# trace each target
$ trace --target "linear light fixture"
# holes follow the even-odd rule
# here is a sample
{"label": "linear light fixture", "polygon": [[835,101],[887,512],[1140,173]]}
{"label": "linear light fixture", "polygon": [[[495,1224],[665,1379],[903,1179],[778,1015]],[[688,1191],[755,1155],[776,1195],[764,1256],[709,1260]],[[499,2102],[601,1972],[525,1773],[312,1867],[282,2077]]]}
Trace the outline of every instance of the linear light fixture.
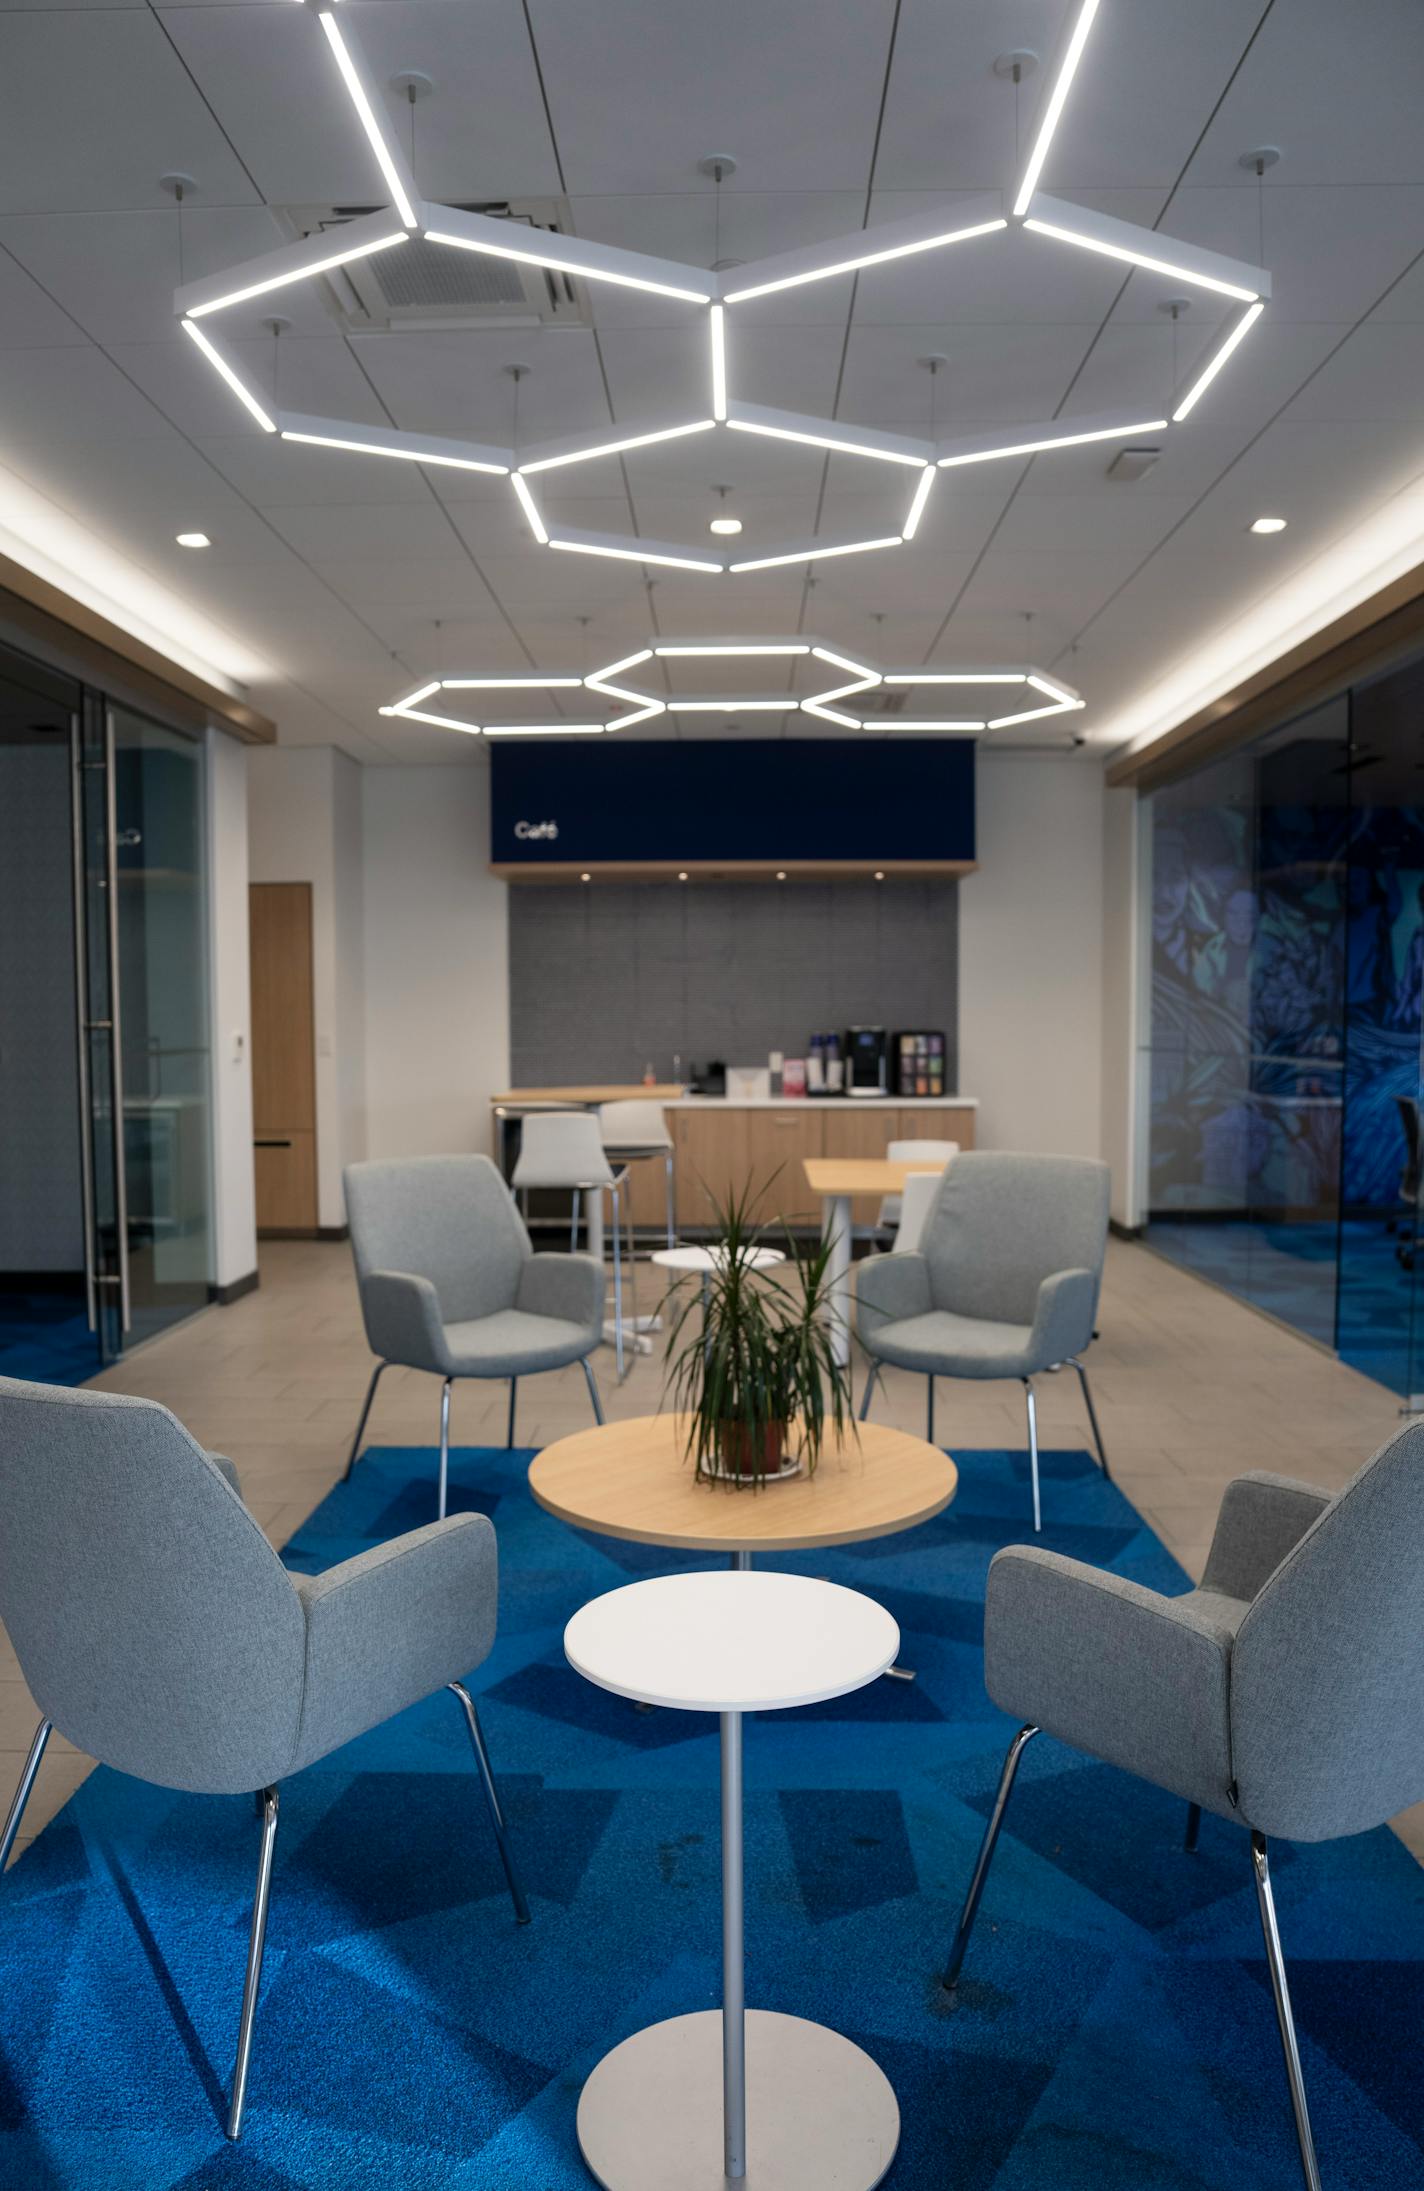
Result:
{"label": "linear light fixture", "polygon": [[784,553],[732,563],[728,568],[734,573],[742,573],[898,546],[903,543],[899,534],[875,539],[823,546],[812,544]]}
{"label": "linear light fixture", "polygon": [[925,466],[934,453],[929,445],[905,437],[866,429],[858,434],[834,429],[829,421],[822,422],[767,407],[740,404],[730,409],[726,421],[728,428],[819,448],[833,452],[915,467]]}
{"label": "linear light fixture", "polygon": [[282,440],[324,447],[351,453],[400,459],[422,465],[448,468],[505,477],[510,469],[502,451],[440,437],[428,436],[393,428],[365,428],[304,414],[281,412],[278,424]]}
{"label": "linear light fixture", "polygon": [[480,725],[406,706],[382,707],[378,712],[382,715],[403,720],[420,722],[461,732],[468,735],[480,735]]}
{"label": "linear light fixture", "polygon": [[600,681],[617,676],[628,670],[636,667],[653,658],[654,649],[644,648],[589,675],[585,681],[596,689]]}
{"label": "linear light fixture", "polygon": [[335,248],[331,234],[316,235],[258,256],[230,275],[208,276],[182,286],[176,293],[175,306],[183,316],[195,320],[389,249],[408,240],[406,230],[392,226],[391,214],[382,212],[350,221],[342,228],[343,242]]}
{"label": "linear light fixture", "polygon": [[714,303],[710,309],[712,410],[714,421],[725,421],[727,417],[727,373],[725,323],[725,307],[719,303]]}
{"label": "linear light fixture", "polygon": [[982,435],[945,445],[948,452],[936,457],[938,469],[954,468],[982,462],[1033,455],[1043,452],[1165,430],[1168,421],[1160,419],[1127,423],[1098,424],[1081,421],[1058,427],[1051,422],[1021,430],[1019,437],[1007,442],[995,435]]}
{"label": "linear light fixture", "polygon": [[1067,711],[1057,704],[1034,709],[1022,711],[990,720],[985,727],[992,730],[1060,714]]}
{"label": "linear light fixture", "polygon": [[778,259],[769,259],[747,270],[763,277],[724,295],[726,304],[737,304],[812,282],[824,280],[955,244],[1004,229],[1009,223],[996,214],[948,227],[926,222],[922,216],[836,241],[817,249],[785,254]]}
{"label": "linear light fixture", "polygon": [[185,333],[192,339],[265,433],[277,433],[276,424],[237,373],[200,328],[190,318],[184,318],[180,323]]}
{"label": "linear light fixture", "polygon": [[860,730],[864,727],[860,719],[844,713],[822,702],[807,700],[802,702],[802,711],[853,730]]}
{"label": "linear light fixture", "polygon": [[777,697],[670,698],[666,704],[668,711],[674,713],[715,713],[731,715],[747,712],[796,712],[802,704],[793,696]]}
{"label": "linear light fixture", "polygon": [[982,719],[912,719],[900,717],[891,718],[875,719],[866,727],[896,731],[917,732],[968,733],[980,732],[990,726]]}
{"label": "linear light fixture", "polygon": [[815,643],[811,650],[814,657],[833,667],[844,669],[868,686],[872,686],[882,681],[881,673],[867,666]]}
{"label": "linear light fixture", "polygon": [[1078,709],[1085,704],[1079,695],[1049,678],[1039,671],[1026,672],[1025,682],[1067,709]]}
{"label": "linear light fixture", "polygon": [[903,540],[909,542],[914,538],[937,475],[935,467],[928,463],[922,472],[914,494],[902,533]]}
{"label": "linear light fixture", "polygon": [[1084,0],[1081,7],[1045,108],[1043,117],[1012,208],[1015,217],[1023,217],[1036,188],[1039,177],[1085,48],[1100,0]]}
{"label": "linear light fixture", "polygon": [[[650,696],[634,688],[629,688],[610,681],[605,676],[591,676],[585,681],[589,688],[604,696],[620,700],[630,705],[642,705],[650,702]],[[657,712],[663,712],[664,703],[657,701]]]}
{"label": "linear light fixture", "polygon": [[484,737],[499,738],[602,735],[606,727],[604,723],[586,724],[564,722],[552,724],[487,724],[482,727]]}
{"label": "linear light fixture", "polygon": [[716,280],[696,268],[536,228],[528,232],[530,240],[510,241],[512,222],[443,205],[425,207],[424,233],[427,241],[659,295],[694,304],[709,304],[716,298]]}
{"label": "linear light fixture", "polygon": [[563,551],[584,553],[637,563],[721,574],[724,567],[720,562],[694,558],[674,552],[655,550],[641,545],[623,546],[566,536],[550,538],[549,547]]}
{"label": "linear light fixture", "polygon": [[1258,300],[1241,313],[1173,411],[1172,420],[1175,425],[1183,422],[1264,311],[1264,304]]}
{"label": "linear light fixture", "polygon": [[379,711],[383,714],[393,714],[417,705],[442,689],[442,680],[436,679],[426,683],[389,708],[383,708]]}
{"label": "linear light fixture", "polygon": [[1216,252],[1172,240],[1170,257],[1163,253],[1162,240],[1156,232],[1040,193],[1023,225],[1035,233],[1248,303],[1270,294],[1270,278],[1264,271]]}
{"label": "linear light fixture", "polygon": [[512,486],[536,541],[542,546],[548,544],[549,535],[544,525],[531,491],[521,474],[517,471],[512,474]]}
{"label": "linear light fixture", "polygon": [[408,230],[418,227],[417,215],[398,160],[382,128],[358,67],[349,50],[333,14],[322,10],[319,19],[356,112],[376,158],[398,214]]}
{"label": "linear light fixture", "polygon": [[963,685],[1022,684],[1028,681],[1027,673],[1018,671],[947,672],[922,672],[886,674],[884,680],[887,686],[904,687],[928,685]]}
{"label": "linear light fixture", "polygon": [[517,471],[526,476],[578,462],[590,461],[641,447],[678,439],[712,429],[715,423],[711,418],[603,441],[580,440],[578,444],[520,463]]}
{"label": "linear light fixture", "polygon": [[664,712],[663,703],[658,702],[647,704],[636,710],[620,717],[610,719],[605,726],[607,731],[611,733],[627,728]]}
{"label": "linear light fixture", "polygon": [[583,689],[584,679],[579,676],[562,676],[517,675],[505,677],[446,678],[441,681],[445,690],[534,690]]}
{"label": "linear light fixture", "polygon": [[[692,644],[658,645],[652,651],[657,657],[664,658],[703,657],[774,657],[805,656],[813,651],[809,643],[798,642],[778,643],[725,644],[707,645]],[[647,659],[647,654],[632,659]]]}

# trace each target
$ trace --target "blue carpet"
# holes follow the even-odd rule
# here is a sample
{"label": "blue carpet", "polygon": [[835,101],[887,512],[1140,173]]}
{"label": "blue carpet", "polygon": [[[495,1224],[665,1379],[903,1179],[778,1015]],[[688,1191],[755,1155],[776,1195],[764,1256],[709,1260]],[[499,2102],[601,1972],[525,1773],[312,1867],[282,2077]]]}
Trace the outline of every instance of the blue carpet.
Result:
{"label": "blue carpet", "polygon": [[[650,2020],[716,2003],[719,1908],[715,1723],[680,1713],[643,1714],[575,1678],[559,1649],[563,1621],[587,1597],[672,1563],[663,1555],[577,1536],[537,1510],[524,1487],[527,1454],[463,1450],[453,1458],[456,1503],[492,1513],[500,1536],[503,1594],[499,1644],[476,1681],[534,1907],[533,1926],[515,1929],[454,1700],[433,1698],[284,1789],[271,1927],[246,2135],[236,2150],[222,2140],[256,1849],[252,1801],[173,1796],[100,1770],[0,1885],[0,2183],[9,2191],[329,2191],[586,2191],[573,2131],[577,2089],[603,2050]],[[1042,1739],[1029,1749],[955,2012],[935,1986],[1010,1729],[983,1695],[980,1648],[983,1578],[993,1551],[1026,1535],[1027,1473],[1019,1455],[964,1454],[961,1493],[947,1515],[905,1537],[786,1562],[864,1588],[895,1612],[919,1678],[747,1726],[749,1999],[835,2024],[875,2054],[898,2090],[905,2126],[891,2191],[1298,2191],[1299,2176],[1242,1830],[1208,1819],[1195,1859],[1181,1852],[1182,1806]],[[1416,2049],[1424,2003],[1424,1873],[1384,1831],[1321,1849],[1277,1852],[1278,1894],[1326,2183],[1395,2191],[1424,2182],[1424,2093]],[[1080,1452],[1045,1459],[1045,1543],[1168,1590],[1185,1580],[1160,1544]],[[385,1449],[329,1496],[288,1552],[293,1567],[315,1570],[432,1514],[434,1454]]]}
{"label": "blue carpet", "polygon": [[83,1303],[70,1292],[14,1293],[0,1293],[0,1377],[77,1386],[95,1375],[101,1366],[97,1340],[88,1327]]}

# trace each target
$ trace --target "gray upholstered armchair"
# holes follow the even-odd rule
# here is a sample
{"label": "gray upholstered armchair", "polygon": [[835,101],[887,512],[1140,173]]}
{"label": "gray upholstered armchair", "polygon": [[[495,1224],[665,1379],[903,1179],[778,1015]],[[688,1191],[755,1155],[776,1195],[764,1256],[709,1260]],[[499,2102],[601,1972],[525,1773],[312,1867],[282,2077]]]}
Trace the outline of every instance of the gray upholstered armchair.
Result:
{"label": "gray upholstered armchair", "polygon": [[1320,2188],[1270,1879],[1267,1836],[1311,1843],[1373,1829],[1424,1795],[1424,1424],[1401,1430],[1336,1496],[1272,1474],[1247,1475],[1227,1487],[1201,1587],[1173,1599],[1062,1556],[1027,1547],[1002,1550],[991,1563],[986,1606],[985,1666],[988,1691],[999,1708],[1024,1722],[1009,1749],[943,1982],[954,1989],[1023,1748],[1041,1730],[1179,1796],[1188,1803],[1187,1847],[1194,1848],[1202,1810],[1246,1827],[1306,2186]]}
{"label": "gray upholstered armchair", "polygon": [[0,1612],[42,1716],[0,1838],[0,1871],[4,1870],[52,1728],[101,1762],[164,1787],[205,1794],[256,1793],[263,1826],[227,2133],[236,2139],[241,2128],[262,1962],[278,1812],[277,1783],[439,1689],[451,1688],[464,1714],[518,1922],[529,1920],[475,1706],[463,1680],[492,1650],[497,1616],[497,1559],[493,1527],[484,1515],[464,1514],[401,1536],[313,1577],[289,1575],[242,1501],[232,1463],[204,1453],[166,1408],[127,1396],[0,1380]]}
{"label": "gray upholstered armchair", "polygon": [[513,1197],[490,1158],[468,1155],[365,1162],[347,1167],[344,1176],[346,1203],[366,1333],[376,1360],[344,1475],[351,1476],[381,1376],[392,1363],[430,1372],[442,1379],[438,1513],[443,1519],[447,1507],[450,1395],[455,1379],[510,1379],[507,1444],[513,1445],[518,1377],[581,1362],[597,1421],[604,1419],[589,1356],[602,1337],[604,1282],[602,1268],[587,1256],[534,1252]]}
{"label": "gray upholstered armchair", "polygon": [[870,1258],[857,1271],[857,1333],[871,1361],[860,1413],[866,1419],[876,1381],[886,1363],[916,1371],[927,1377],[927,1437],[934,1442],[934,1378],[1017,1379],[1025,1388],[1035,1532],[1042,1527],[1034,1375],[1070,1364],[1078,1373],[1103,1473],[1109,1468],[1081,1354],[1093,1336],[1107,1234],[1110,1173],[1100,1162],[1065,1157],[966,1151],[949,1164],[915,1252]]}

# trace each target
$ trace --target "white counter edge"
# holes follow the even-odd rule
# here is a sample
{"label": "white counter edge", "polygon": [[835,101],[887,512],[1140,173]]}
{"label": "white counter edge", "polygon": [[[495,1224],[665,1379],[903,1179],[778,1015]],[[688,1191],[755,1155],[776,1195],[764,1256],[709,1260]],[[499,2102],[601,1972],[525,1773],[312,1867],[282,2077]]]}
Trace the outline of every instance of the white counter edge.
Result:
{"label": "white counter edge", "polygon": [[815,1109],[848,1112],[874,1111],[878,1109],[978,1109],[978,1098],[956,1095],[936,1097],[905,1095],[901,1096],[867,1097],[830,1096],[745,1098],[710,1095],[663,1099],[660,1106],[663,1110],[760,1109],[799,1111]]}

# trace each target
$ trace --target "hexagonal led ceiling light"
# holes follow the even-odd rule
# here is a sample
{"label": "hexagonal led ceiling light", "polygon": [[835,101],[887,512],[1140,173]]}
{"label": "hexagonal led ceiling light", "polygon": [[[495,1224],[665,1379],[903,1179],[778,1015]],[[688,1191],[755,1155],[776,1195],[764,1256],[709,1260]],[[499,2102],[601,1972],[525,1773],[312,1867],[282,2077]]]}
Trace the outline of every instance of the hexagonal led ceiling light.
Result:
{"label": "hexagonal led ceiling light", "polygon": [[[1101,0],[1082,0],[1008,216],[995,195],[934,215],[920,215],[742,266],[726,275],[422,200],[366,71],[352,31],[335,18],[336,0],[302,0],[316,14],[391,197],[391,208],[347,221],[336,237],[330,230],[178,289],[174,302],[183,329],[262,429],[292,442],[507,477],[531,533],[540,546],[695,572],[744,573],[899,546],[914,539],[939,472],[1168,430],[1167,418],[1112,415],[1046,422],[947,440],[900,435],[742,402],[730,395],[729,311],[769,295],[988,236],[1017,224],[1048,240],[1145,269],[1231,300],[1239,309],[1169,406],[1172,426],[1185,421],[1265,309],[1271,282],[1266,270],[1040,193],[1038,180]],[[707,411],[694,419],[585,435],[529,452],[267,408],[201,323],[241,303],[401,244],[414,234],[433,243],[667,297],[707,313],[709,358]],[[715,430],[759,435],[902,467],[916,476],[899,530],[872,539],[789,541],[756,554],[558,527],[545,519],[533,482],[552,470]]]}
{"label": "hexagonal led ceiling light", "polygon": [[[882,670],[814,640],[803,638],[746,642],[655,642],[587,674],[531,674],[433,678],[379,712],[385,716],[491,737],[599,735],[620,730],[661,715],[714,714],[729,717],[753,713],[782,714],[800,712],[849,729],[973,736],[1080,710],[1086,704],[1072,687],[1036,667]],[[620,681],[653,660],[742,660],[769,658],[821,663],[833,674],[831,681],[810,694],[754,693],[731,696],[660,694]],[[521,723],[478,720],[430,709],[425,703],[445,693],[577,690],[625,704],[629,712],[592,719]],[[840,704],[880,688],[891,690],[914,688],[1015,688],[1023,701],[1035,695],[1042,704],[1013,708],[1002,714],[923,716],[853,714]]]}

